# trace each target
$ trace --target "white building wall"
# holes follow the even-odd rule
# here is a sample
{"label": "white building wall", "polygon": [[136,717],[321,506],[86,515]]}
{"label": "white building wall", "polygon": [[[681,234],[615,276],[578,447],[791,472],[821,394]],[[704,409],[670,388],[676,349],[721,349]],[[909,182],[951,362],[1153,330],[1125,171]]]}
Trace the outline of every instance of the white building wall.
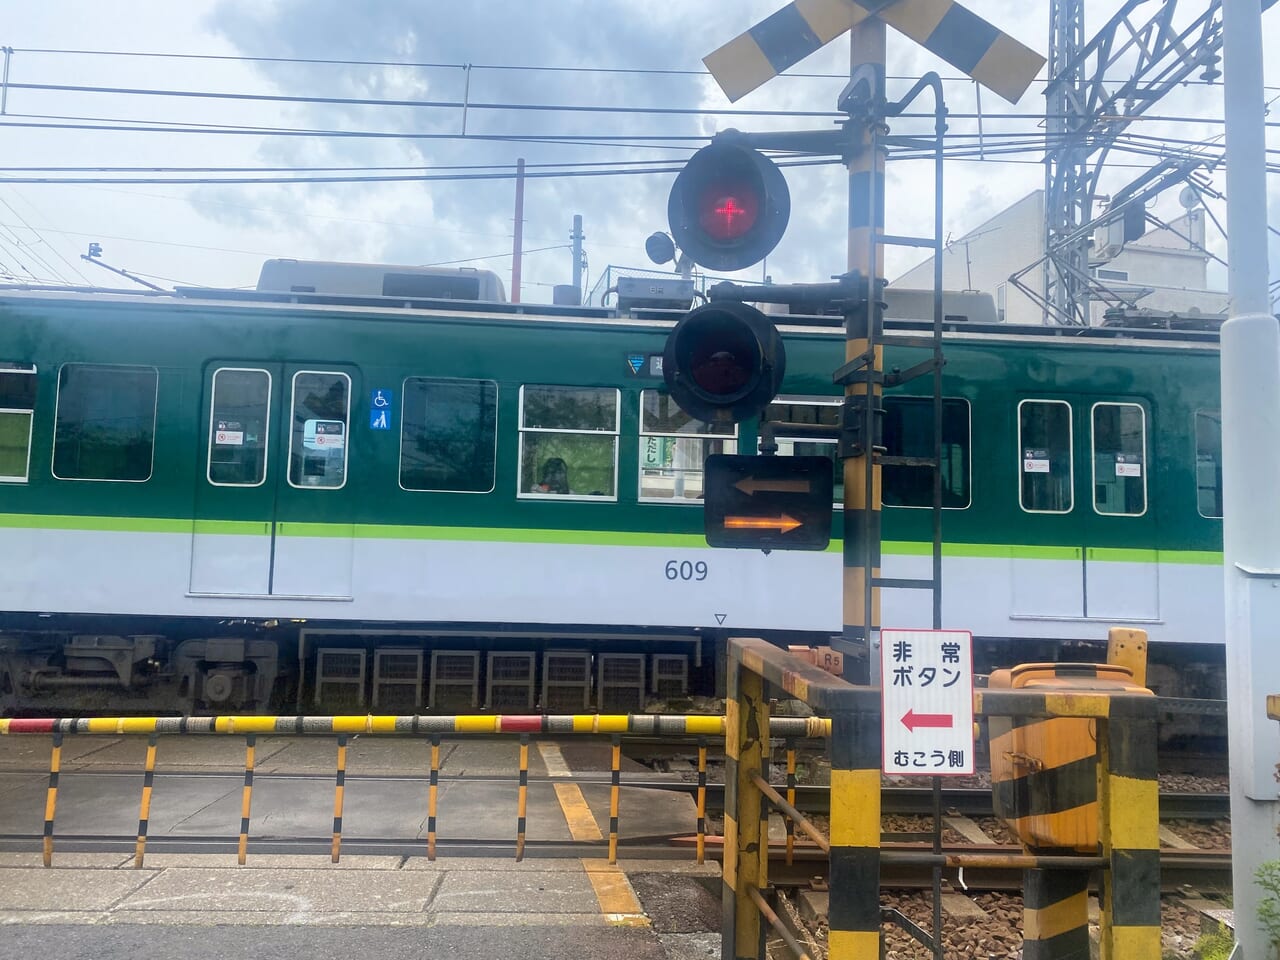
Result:
{"label": "white building wall", "polygon": [[[992,293],[1004,321],[1015,324],[1039,324],[1044,320],[1041,307],[1009,282],[1009,277],[1043,255],[1043,191],[1034,191],[960,238],[953,238],[943,255],[943,287],[948,290],[972,289]],[[1104,271],[1099,278],[1118,294],[1136,294],[1150,290],[1138,298],[1137,307],[1161,311],[1218,314],[1226,311],[1227,293],[1206,290],[1207,256],[1172,231],[1154,229],[1129,244],[1113,259],[1100,265],[1100,270],[1124,273],[1125,280],[1109,279]],[[889,287],[928,288],[932,286],[933,257],[929,258],[894,279]],[[1205,227],[1203,211],[1194,210],[1170,224],[1200,247],[1204,247]],[[1038,292],[1043,290],[1045,271],[1043,265],[1021,277],[1021,282]],[[1091,307],[1092,321],[1099,324],[1107,305],[1096,302]]]}

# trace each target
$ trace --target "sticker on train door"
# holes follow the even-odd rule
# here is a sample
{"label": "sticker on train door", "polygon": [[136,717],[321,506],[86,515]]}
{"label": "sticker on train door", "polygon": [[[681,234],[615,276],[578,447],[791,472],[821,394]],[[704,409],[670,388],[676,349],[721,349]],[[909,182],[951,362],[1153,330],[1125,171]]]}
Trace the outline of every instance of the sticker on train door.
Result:
{"label": "sticker on train door", "polygon": [[386,389],[373,389],[370,396],[370,430],[390,430],[393,393]]}

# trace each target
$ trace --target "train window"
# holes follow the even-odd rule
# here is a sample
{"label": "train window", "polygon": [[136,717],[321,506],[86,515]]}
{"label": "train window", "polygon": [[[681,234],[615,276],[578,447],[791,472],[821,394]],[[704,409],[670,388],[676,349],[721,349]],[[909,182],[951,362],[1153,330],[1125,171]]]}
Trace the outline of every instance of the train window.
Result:
{"label": "train window", "polygon": [[1018,441],[1020,460],[1020,505],[1025,512],[1066,513],[1073,509],[1073,469],[1071,408],[1067,402],[1058,400],[1022,400],[1018,408]]}
{"label": "train window", "polygon": [[220,486],[257,486],[265,481],[269,433],[271,375],[267,370],[246,368],[220,368],[213,374],[210,410],[210,431],[207,470],[208,482]]}
{"label": "train window", "polygon": [[[833,498],[838,507],[843,501],[843,471],[836,457],[837,449],[835,431],[839,424],[842,400],[836,398],[805,400],[784,397],[767,406],[764,418],[780,425],[775,429],[775,439],[778,447],[777,454],[784,456],[822,456],[833,460],[834,480]],[[788,431],[787,423],[831,429],[815,436],[796,429]]]}
{"label": "train window", "polygon": [[26,482],[29,477],[29,465],[36,386],[36,367],[30,364],[0,361],[0,482]]}
{"label": "train window", "polygon": [[1199,513],[1206,518],[1223,518],[1221,413],[1217,411],[1196,411],[1195,418],[1196,474],[1197,504]]}
{"label": "train window", "polygon": [[344,486],[346,477],[351,380],[345,373],[325,371],[300,371],[294,374],[292,385],[292,408],[290,442],[289,482],[292,487],[334,489]]}
{"label": "train window", "polygon": [[58,479],[139,482],[148,481],[152,472],[158,389],[158,371],[150,367],[67,363],[59,370],[52,469],[53,475]]}
{"label": "train window", "polygon": [[496,447],[497,385],[493,381],[421,378],[412,377],[405,379],[400,451],[400,486],[406,490],[487,493],[494,488]]}
{"label": "train window", "polygon": [[619,390],[612,388],[524,385],[520,394],[520,496],[616,499],[617,446],[619,427]]}
{"label": "train window", "polygon": [[1095,403],[1092,409],[1092,435],[1094,508],[1100,514],[1130,516],[1142,515],[1146,509],[1145,411],[1138,403]]}
{"label": "train window", "polygon": [[[968,401],[963,399],[943,399],[941,477],[943,509],[966,509],[970,504],[970,409]],[[883,441],[887,457],[933,458],[933,402],[931,398],[894,396],[884,398]],[[929,465],[885,464],[882,469],[882,494],[884,506],[931,508],[933,503],[933,470]]]}
{"label": "train window", "polygon": [[643,390],[641,394],[639,498],[648,500],[697,502],[703,497],[703,469],[706,455],[737,452],[736,427],[728,429],[695,419],[681,410],[670,395],[654,390]]}

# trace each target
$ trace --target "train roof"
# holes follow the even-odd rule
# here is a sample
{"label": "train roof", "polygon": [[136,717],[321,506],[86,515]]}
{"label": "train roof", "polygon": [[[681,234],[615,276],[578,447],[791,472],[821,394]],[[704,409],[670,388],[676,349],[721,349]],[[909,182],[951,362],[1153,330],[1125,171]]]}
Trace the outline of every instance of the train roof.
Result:
{"label": "train roof", "polygon": [[[98,287],[10,284],[0,286],[0,302],[29,302],[106,303],[186,307],[213,306],[248,309],[348,311],[363,318],[398,313],[406,318],[445,320],[458,317],[496,321],[572,322],[609,326],[671,326],[685,313],[679,310],[638,308],[621,311],[615,308],[416,297],[273,291],[199,287],[179,287],[170,292]],[[1094,327],[1017,325],[949,319],[942,326],[947,340],[975,339],[1025,343],[1062,343],[1068,341],[1110,342],[1116,345],[1217,348],[1221,332],[1216,324],[1194,325],[1175,317],[1142,315],[1132,327],[1116,323]],[[771,317],[785,335],[842,335],[843,320],[838,316],[775,315]],[[891,319],[885,321],[886,332],[916,335],[932,333],[932,321]]]}

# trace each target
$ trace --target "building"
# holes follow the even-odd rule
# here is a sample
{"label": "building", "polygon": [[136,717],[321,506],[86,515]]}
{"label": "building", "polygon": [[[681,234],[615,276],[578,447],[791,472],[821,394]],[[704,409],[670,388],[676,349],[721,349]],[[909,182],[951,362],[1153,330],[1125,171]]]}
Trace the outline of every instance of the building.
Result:
{"label": "building", "polygon": [[[1169,225],[1171,229],[1149,228],[1147,234],[1125,245],[1109,244],[1100,230],[1091,249],[1092,270],[1098,282],[1139,310],[1226,317],[1227,292],[1208,290],[1204,211],[1195,207]],[[1038,189],[962,236],[950,240],[943,256],[943,288],[984,291],[993,294],[1001,321],[1018,324],[1040,324],[1044,318],[1041,306],[1010,281],[1011,276],[1044,256],[1044,192]],[[891,281],[890,287],[921,288],[932,286],[933,260],[932,256]],[[1038,292],[1044,288],[1046,266],[1042,265],[1022,276],[1022,282]],[[1097,299],[1091,306],[1092,323],[1100,323],[1110,304]]]}

